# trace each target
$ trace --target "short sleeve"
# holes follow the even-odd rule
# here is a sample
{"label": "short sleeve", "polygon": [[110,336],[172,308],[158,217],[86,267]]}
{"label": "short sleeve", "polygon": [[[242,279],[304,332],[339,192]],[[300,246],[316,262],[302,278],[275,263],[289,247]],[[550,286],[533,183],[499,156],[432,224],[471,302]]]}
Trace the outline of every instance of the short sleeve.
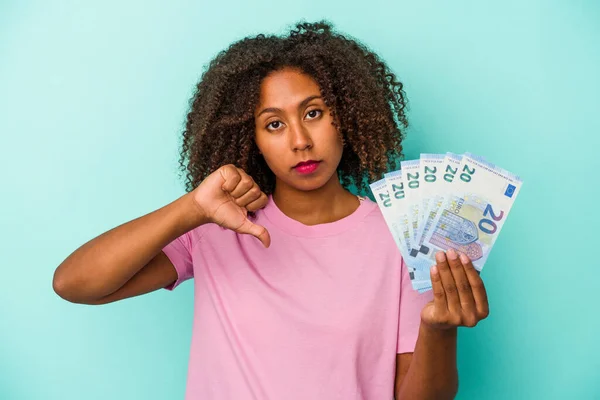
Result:
{"label": "short sleeve", "polygon": [[178,237],[162,249],[175,268],[178,276],[176,281],[164,288],[171,291],[181,283],[193,277],[193,265],[192,250],[194,242],[192,238],[193,229]]}
{"label": "short sleeve", "polygon": [[421,316],[420,318],[421,311],[425,305],[433,299],[433,292],[430,290],[421,294],[417,291],[413,289],[407,267],[402,259],[401,268],[401,285],[399,315],[399,324],[397,346],[397,354],[414,352],[415,347],[419,331]]}

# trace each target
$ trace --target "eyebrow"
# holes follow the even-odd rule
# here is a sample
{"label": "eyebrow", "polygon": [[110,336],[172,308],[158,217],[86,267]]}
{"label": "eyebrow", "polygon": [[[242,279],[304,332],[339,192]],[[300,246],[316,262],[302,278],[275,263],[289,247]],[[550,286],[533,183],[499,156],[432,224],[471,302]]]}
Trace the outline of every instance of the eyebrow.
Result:
{"label": "eyebrow", "polygon": [[[302,108],[302,107],[306,106],[306,104],[315,99],[318,99],[323,98],[319,95],[312,95],[303,100],[299,103],[298,108]],[[281,112],[282,110],[278,108],[272,107],[268,108],[266,108],[259,112],[257,116],[257,118],[264,113],[269,112]]]}

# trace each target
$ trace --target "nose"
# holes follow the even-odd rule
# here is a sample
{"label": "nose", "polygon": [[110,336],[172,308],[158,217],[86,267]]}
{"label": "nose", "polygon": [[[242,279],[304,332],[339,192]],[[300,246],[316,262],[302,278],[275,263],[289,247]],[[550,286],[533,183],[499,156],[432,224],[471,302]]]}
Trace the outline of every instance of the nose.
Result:
{"label": "nose", "polygon": [[291,141],[291,146],[294,151],[299,151],[306,150],[312,148],[313,144],[310,134],[306,128],[306,127],[301,124],[296,124],[290,129]]}

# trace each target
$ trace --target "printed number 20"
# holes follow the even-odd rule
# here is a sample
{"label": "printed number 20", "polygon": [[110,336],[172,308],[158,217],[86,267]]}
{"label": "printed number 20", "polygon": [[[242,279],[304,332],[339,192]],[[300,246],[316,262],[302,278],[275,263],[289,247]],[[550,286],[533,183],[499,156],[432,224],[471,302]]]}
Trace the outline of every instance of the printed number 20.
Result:
{"label": "printed number 20", "polygon": [[419,187],[419,173],[417,172],[413,173],[407,173],[408,187],[412,189],[415,189]]}
{"label": "printed number 20", "polygon": [[400,185],[392,184],[392,188],[394,192],[394,197],[397,199],[403,199],[405,196],[404,188],[403,187],[403,183],[398,184]]}
{"label": "printed number 20", "polygon": [[488,234],[492,234],[496,232],[497,228],[495,221],[499,221],[504,217],[504,212],[501,210],[499,215],[495,215],[491,205],[489,203],[485,209],[483,215],[486,216],[490,216],[492,220],[488,219],[481,219],[478,225],[479,229],[484,232]]}
{"label": "printed number 20", "polygon": [[449,164],[448,166],[447,164],[446,169],[444,176],[444,180],[450,183],[452,183],[453,180],[455,175],[457,172],[458,168],[452,168]]}
{"label": "printed number 20", "polygon": [[433,166],[434,167],[425,166],[425,170],[424,181],[431,183],[436,181],[436,177],[435,173],[437,172],[437,167]]}
{"label": "printed number 20", "polygon": [[464,181],[465,182],[470,182],[471,178],[471,174],[472,176],[475,172],[475,168],[469,168],[468,165],[464,165],[463,169],[463,173],[460,174],[460,179]]}
{"label": "printed number 20", "polygon": [[380,193],[379,195],[381,200],[383,201],[384,207],[390,207],[391,205],[391,201],[390,197],[388,193]]}

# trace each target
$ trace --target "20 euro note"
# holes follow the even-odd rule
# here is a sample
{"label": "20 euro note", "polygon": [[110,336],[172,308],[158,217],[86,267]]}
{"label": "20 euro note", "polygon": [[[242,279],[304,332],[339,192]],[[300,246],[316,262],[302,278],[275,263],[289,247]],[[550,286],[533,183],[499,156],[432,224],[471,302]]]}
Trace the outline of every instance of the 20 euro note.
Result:
{"label": "20 euro note", "polygon": [[521,187],[522,181],[519,177],[501,168],[487,162],[483,158],[467,153],[462,157],[460,165],[453,183],[452,193],[448,195],[443,206],[437,215],[433,223],[434,228],[427,233],[423,242],[426,251],[419,252],[417,257],[423,261],[422,268],[435,264],[435,253],[440,250],[446,251],[452,248],[467,255],[473,262],[475,269],[481,271],[502,228]]}
{"label": "20 euro note", "polygon": [[422,178],[420,182],[420,192],[421,202],[419,208],[419,234],[422,230],[422,222],[424,221],[426,213],[430,207],[431,203],[438,193],[437,186],[442,174],[442,166],[445,156],[444,154],[440,154],[420,153],[420,173]]}
{"label": "20 euro note", "polygon": [[388,192],[390,194],[391,208],[394,215],[394,221],[398,230],[402,244],[406,251],[403,255],[405,258],[405,262],[407,262],[407,257],[412,248],[413,234],[412,224],[409,221],[408,213],[409,209],[409,205],[405,193],[402,169],[384,174],[384,179],[386,183]]}
{"label": "20 euro note", "polygon": [[[370,187],[386,223],[401,254],[406,263],[407,256],[408,252],[401,239],[399,231],[395,212],[392,207],[392,202],[387,187],[386,179],[385,178],[378,181],[371,183]],[[431,289],[431,283],[427,276],[420,271],[416,271],[407,264],[408,269],[411,282],[413,288],[421,293]]]}
{"label": "20 euro note", "polygon": [[422,235],[425,228],[427,217],[430,212],[432,207],[442,199],[440,194],[441,190],[443,170],[443,166],[445,159],[445,154],[436,154],[422,153],[420,156],[420,185],[420,192],[421,202],[419,206],[419,224],[414,246],[411,253],[415,256],[422,243]]}
{"label": "20 euro note", "polygon": [[444,155],[435,155],[421,154],[422,164],[424,159],[431,159],[435,157],[436,161],[430,162],[425,161],[425,164],[434,164],[435,168],[430,168],[429,172],[429,176],[424,179],[427,184],[423,183],[424,195],[430,197],[429,205],[424,218],[419,227],[418,238],[414,247],[410,253],[410,257],[417,257],[418,252],[428,249],[422,245],[427,234],[433,226],[433,222],[449,193],[451,193],[453,187],[452,183],[457,172],[463,155],[451,153],[447,153]]}
{"label": "20 euro note", "polygon": [[408,205],[407,212],[409,222],[412,227],[412,237],[414,242],[417,238],[419,226],[419,206],[421,201],[419,188],[420,184],[420,159],[415,160],[401,161],[402,179],[404,185],[406,200]]}
{"label": "20 euro note", "polygon": [[388,186],[385,178],[384,178],[370,184],[370,188],[381,211],[385,221],[403,258],[405,258],[408,253],[405,243],[401,238],[400,230],[398,226],[398,221],[397,214],[392,206],[393,204],[388,190]]}

